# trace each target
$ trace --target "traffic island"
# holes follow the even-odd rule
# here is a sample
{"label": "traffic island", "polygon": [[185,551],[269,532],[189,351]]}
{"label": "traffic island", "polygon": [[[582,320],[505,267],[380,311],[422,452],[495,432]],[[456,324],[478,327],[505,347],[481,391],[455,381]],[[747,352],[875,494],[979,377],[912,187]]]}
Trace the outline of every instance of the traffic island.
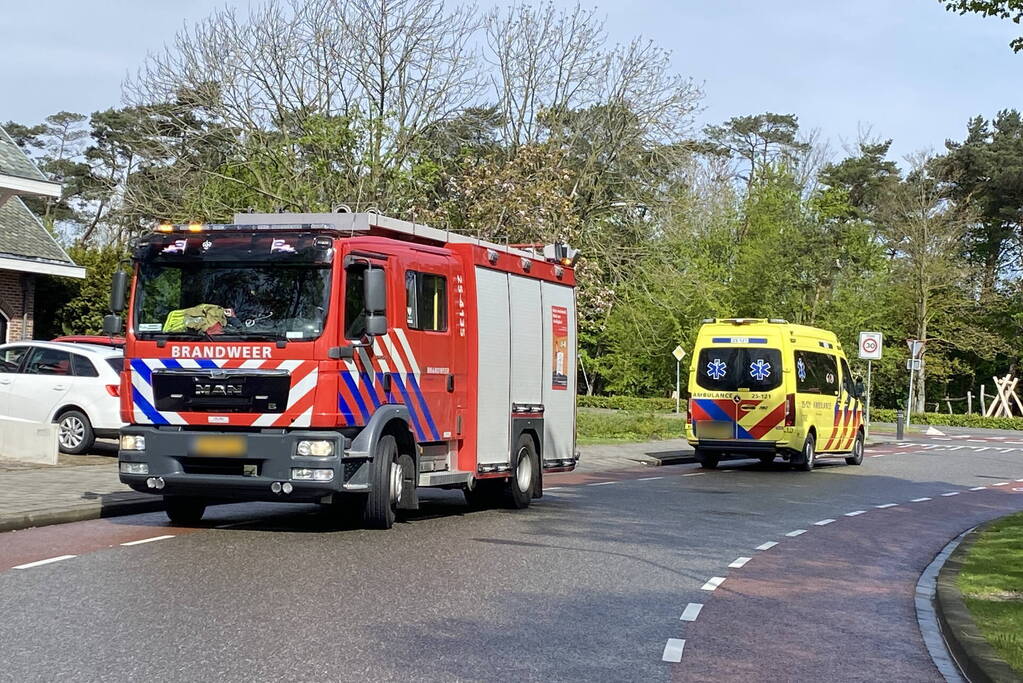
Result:
{"label": "traffic island", "polygon": [[944,636],[954,658],[967,678],[972,681],[988,681],[1006,683],[1023,681],[1023,556],[1023,512],[984,525],[968,533],[940,570],[937,580],[935,606]]}

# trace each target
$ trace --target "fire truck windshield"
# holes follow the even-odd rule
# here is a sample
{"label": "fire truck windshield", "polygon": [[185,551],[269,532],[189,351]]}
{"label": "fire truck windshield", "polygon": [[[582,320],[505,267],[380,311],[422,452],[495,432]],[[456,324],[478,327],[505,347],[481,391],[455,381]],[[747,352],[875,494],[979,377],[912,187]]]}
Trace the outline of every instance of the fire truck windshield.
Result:
{"label": "fire truck windshield", "polygon": [[[239,245],[237,237],[217,237],[215,241],[200,236],[184,240],[164,240],[142,246],[136,289],[133,330],[139,338],[168,337],[195,337],[211,340],[278,340],[299,341],[316,339],[321,335],[329,303],[331,274],[329,253],[318,257],[306,250],[301,252],[280,238],[266,237],[267,245],[253,246],[254,239]],[[269,252],[282,241],[291,251]]]}

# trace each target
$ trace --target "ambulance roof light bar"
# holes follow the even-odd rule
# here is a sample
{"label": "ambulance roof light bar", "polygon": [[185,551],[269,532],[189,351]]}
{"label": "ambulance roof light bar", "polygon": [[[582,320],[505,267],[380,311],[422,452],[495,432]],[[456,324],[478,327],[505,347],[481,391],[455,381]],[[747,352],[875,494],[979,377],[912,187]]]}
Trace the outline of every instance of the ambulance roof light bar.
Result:
{"label": "ambulance roof light bar", "polygon": [[713,323],[730,323],[735,325],[756,324],[768,323],[777,324],[788,324],[787,320],[779,318],[772,318],[768,319],[760,318],[727,318],[723,319],[711,318],[706,318],[701,321],[706,324]]}

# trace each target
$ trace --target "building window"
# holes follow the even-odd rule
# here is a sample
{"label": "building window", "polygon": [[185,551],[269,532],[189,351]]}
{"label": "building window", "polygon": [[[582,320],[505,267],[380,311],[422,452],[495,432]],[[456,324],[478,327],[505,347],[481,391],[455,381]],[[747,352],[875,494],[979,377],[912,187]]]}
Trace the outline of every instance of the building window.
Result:
{"label": "building window", "polygon": [[407,315],[407,327],[411,329],[442,332],[447,330],[447,307],[446,278],[435,274],[415,271],[406,271]]}

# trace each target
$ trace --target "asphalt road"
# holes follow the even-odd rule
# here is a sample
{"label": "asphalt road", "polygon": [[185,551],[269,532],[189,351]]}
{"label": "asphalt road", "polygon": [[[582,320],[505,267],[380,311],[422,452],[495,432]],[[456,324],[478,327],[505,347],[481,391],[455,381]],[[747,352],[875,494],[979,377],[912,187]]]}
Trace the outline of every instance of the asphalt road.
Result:
{"label": "asphalt road", "polygon": [[212,507],[202,528],[174,528],[156,513],[0,534],[0,680],[373,680],[941,680],[920,639],[912,597],[919,573],[950,538],[981,521],[1023,508],[1023,435],[918,438],[911,445],[874,447],[861,467],[825,463],[811,474],[739,460],[707,473],[693,465],[549,476],[546,495],[526,511],[469,511],[456,492],[428,492],[422,510],[388,532],[352,531],[313,506],[252,504]]}

